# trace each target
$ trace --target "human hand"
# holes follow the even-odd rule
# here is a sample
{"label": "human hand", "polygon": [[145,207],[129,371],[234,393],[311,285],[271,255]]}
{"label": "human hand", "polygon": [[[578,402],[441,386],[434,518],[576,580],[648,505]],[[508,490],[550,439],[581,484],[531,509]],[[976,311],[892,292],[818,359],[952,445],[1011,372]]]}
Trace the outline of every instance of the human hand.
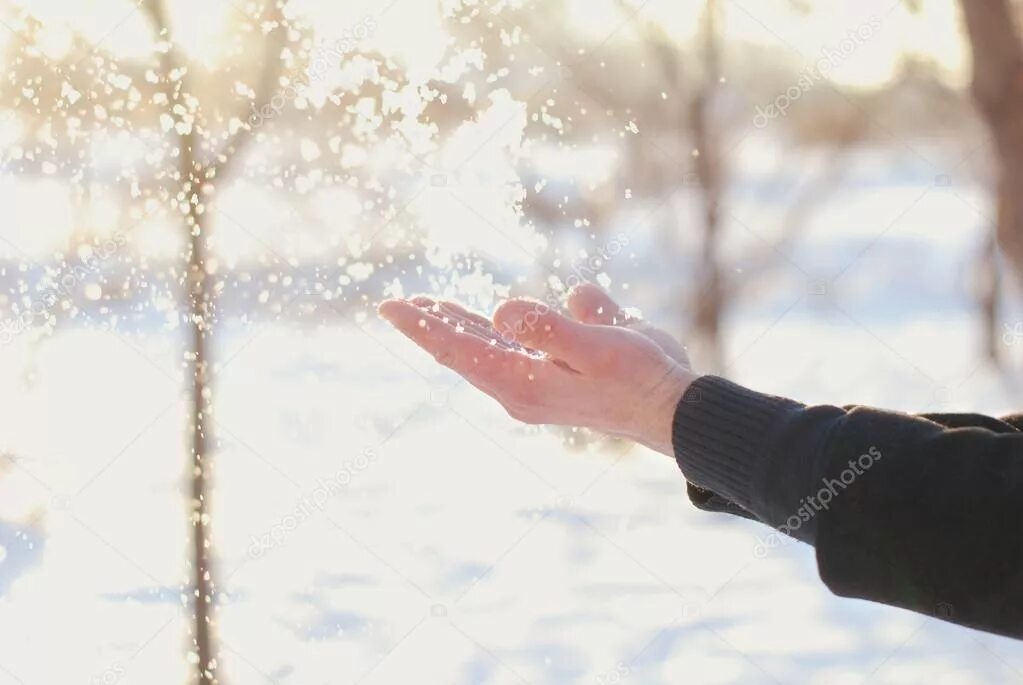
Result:
{"label": "human hand", "polygon": [[565,304],[574,319],[554,311],[541,302],[518,298],[502,303],[495,312],[493,322],[452,302],[423,297],[382,302],[379,314],[439,361],[498,401],[512,417],[527,423],[580,426],[631,439],[672,457],[674,453],[671,440],[672,422],[677,404],[696,375],[692,371],[684,349],[673,337],[622,310],[609,296],[597,287],[586,283],[571,291]]}

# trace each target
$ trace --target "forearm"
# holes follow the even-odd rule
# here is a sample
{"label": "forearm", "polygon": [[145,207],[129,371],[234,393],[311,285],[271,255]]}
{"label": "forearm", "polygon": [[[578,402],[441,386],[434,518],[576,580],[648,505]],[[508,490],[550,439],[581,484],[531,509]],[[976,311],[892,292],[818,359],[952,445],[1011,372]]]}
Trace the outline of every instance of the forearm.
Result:
{"label": "forearm", "polygon": [[[818,490],[812,486],[824,464],[810,455],[820,451],[813,447],[822,444],[829,429],[827,420],[842,413],[838,407],[808,409],[798,402],[752,391],[721,378],[706,376],[691,384],[677,408],[673,423],[673,443],[676,460],[689,482],[748,512],[751,516],[806,542],[813,542],[816,524],[812,518],[784,528],[784,523],[804,505],[803,500]],[[785,444],[796,442],[808,450],[770,449],[779,442]],[[707,494],[699,503],[713,509],[720,509],[724,502],[712,500]]]}
{"label": "forearm", "polygon": [[835,593],[901,606],[1004,634],[1023,636],[1023,438],[1014,425],[986,417],[963,415],[924,418],[863,408],[813,407],[753,392],[718,378],[703,378],[692,385],[676,411],[673,436],[676,457],[688,481],[704,489],[691,492],[697,504],[720,511],[736,505],[768,524],[816,546],[821,577]]}

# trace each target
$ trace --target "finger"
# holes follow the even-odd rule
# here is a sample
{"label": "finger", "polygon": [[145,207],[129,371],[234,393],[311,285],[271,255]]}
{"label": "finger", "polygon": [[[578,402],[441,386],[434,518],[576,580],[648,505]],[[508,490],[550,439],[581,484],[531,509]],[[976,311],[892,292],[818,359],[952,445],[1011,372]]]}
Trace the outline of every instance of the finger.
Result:
{"label": "finger", "polygon": [[468,321],[485,328],[492,328],[491,320],[480,314],[473,312],[456,302],[448,300],[436,300],[428,296],[422,295],[418,295],[407,300],[417,306],[433,310],[433,313],[445,312],[455,317]]}
{"label": "finger", "polygon": [[408,302],[390,299],[379,306],[380,314],[416,343],[435,356],[439,362],[459,373],[471,384],[497,400],[516,418],[533,421],[541,416],[542,402],[538,399],[548,395],[551,382],[563,382],[563,372],[547,360],[542,360],[517,352],[509,352],[469,334],[459,332],[451,325]]}
{"label": "finger", "polygon": [[572,315],[578,320],[584,323],[594,325],[615,325],[619,316],[620,308],[608,294],[596,285],[585,283],[572,288],[567,298],[566,305]]}
{"label": "finger", "polygon": [[642,333],[652,340],[665,354],[684,366],[689,367],[690,363],[687,352],[685,347],[672,336],[664,331],[640,320],[640,324],[632,328]]}
{"label": "finger", "polygon": [[408,301],[419,307],[426,308],[433,308],[437,303],[434,299],[424,295],[418,295],[408,299]]}
{"label": "finger", "polygon": [[510,350],[525,350],[521,346],[509,344],[501,338],[494,329],[490,320],[466,309],[457,303],[445,300],[435,300],[427,296],[414,296],[409,301],[446,322],[453,322],[457,329],[479,336],[488,341],[493,341],[502,348]]}
{"label": "finger", "polygon": [[507,382],[507,373],[517,367],[516,362],[530,359],[524,355],[503,349],[491,340],[459,330],[452,324],[444,321],[438,316],[405,300],[387,300],[378,307],[381,316],[414,342],[433,356],[439,363],[476,382],[482,382],[489,386],[499,387],[502,382]]}
{"label": "finger", "polygon": [[438,310],[437,315],[446,320],[452,320],[461,328],[468,332],[493,341],[499,346],[507,350],[526,351],[521,345],[506,341],[498,334],[490,320],[472,313],[458,305],[447,301],[438,302]]}
{"label": "finger", "polygon": [[408,301],[417,306],[427,310],[441,318],[448,317],[465,325],[471,325],[486,330],[492,330],[493,326],[489,319],[467,309],[455,302],[447,300],[436,300],[425,295],[413,296]]}
{"label": "finger", "polygon": [[492,323],[490,319],[480,314],[471,311],[459,304],[455,302],[447,300],[442,300],[438,302],[442,311],[445,310],[463,319],[471,322],[486,329],[492,329]]}
{"label": "finger", "polygon": [[573,369],[582,371],[593,366],[594,357],[599,354],[599,328],[582,324],[552,310],[545,304],[533,300],[517,299],[504,302],[496,311],[494,317],[495,328],[505,340],[511,340],[533,349],[539,350],[565,362]]}

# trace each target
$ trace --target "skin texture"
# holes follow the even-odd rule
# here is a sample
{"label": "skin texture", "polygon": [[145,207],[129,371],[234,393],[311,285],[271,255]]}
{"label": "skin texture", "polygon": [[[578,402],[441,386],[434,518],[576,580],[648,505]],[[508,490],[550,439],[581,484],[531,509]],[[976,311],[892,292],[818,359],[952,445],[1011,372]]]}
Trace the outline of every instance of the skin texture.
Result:
{"label": "skin texture", "polygon": [[671,336],[622,310],[609,296],[597,287],[587,283],[572,290],[565,301],[570,317],[549,308],[545,303],[526,299],[511,299],[498,306],[492,321],[453,302],[418,297],[407,300],[387,300],[378,307],[381,316],[444,365],[499,402],[513,418],[531,424],[551,424],[586,427],[639,442],[656,451],[673,457],[671,438],[673,412],[690,383],[698,377],[690,367],[684,348]]}

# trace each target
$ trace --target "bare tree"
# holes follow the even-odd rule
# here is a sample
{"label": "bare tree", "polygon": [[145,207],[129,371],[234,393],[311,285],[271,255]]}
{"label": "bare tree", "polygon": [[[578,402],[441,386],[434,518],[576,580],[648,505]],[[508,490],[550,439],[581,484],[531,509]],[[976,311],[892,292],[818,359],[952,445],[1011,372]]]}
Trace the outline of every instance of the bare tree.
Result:
{"label": "bare tree", "polygon": [[724,304],[724,285],[718,252],[721,232],[720,209],[722,198],[724,169],[719,143],[720,137],[714,122],[713,108],[715,95],[720,78],[721,46],[717,0],[706,0],[699,39],[703,76],[692,100],[690,118],[696,157],[696,176],[702,192],[703,216],[703,232],[699,279],[692,306],[696,331],[705,338],[712,367],[718,369],[722,368],[721,321]]}
{"label": "bare tree", "polygon": [[983,339],[983,350],[987,359],[997,365],[1002,362],[1001,351],[1002,347],[998,324],[1001,286],[1001,277],[997,257],[998,248],[996,235],[992,232],[978,256],[977,266],[978,276],[978,299],[977,304],[980,310]]}
{"label": "bare tree", "polygon": [[[169,117],[174,120],[177,139],[178,168],[172,178],[174,191],[171,195],[182,209],[188,241],[183,285],[190,329],[188,360],[190,375],[190,417],[189,422],[191,482],[190,522],[192,526],[192,604],[194,619],[192,630],[197,666],[196,683],[210,685],[216,682],[217,654],[213,629],[213,607],[216,592],[211,559],[211,544],[209,532],[210,474],[213,440],[211,429],[213,421],[211,338],[213,331],[215,298],[208,272],[209,232],[207,205],[211,202],[214,182],[223,179],[230,164],[250,142],[255,132],[249,127],[239,129],[209,161],[202,159],[199,117],[188,87],[188,65],[170,37],[171,27],[163,0],[149,0],[145,6],[156,27],[159,40],[166,41],[160,59]],[[273,96],[281,66],[281,51],[285,45],[287,30],[278,0],[269,0],[261,22],[272,27],[266,37],[262,71],[257,90],[257,111]]]}
{"label": "bare tree", "polygon": [[999,246],[1011,265],[1018,279],[1023,279],[1023,46],[1010,0],[960,0],[972,52],[972,92],[976,105],[992,136],[998,167],[996,234]]}
{"label": "bare tree", "polygon": [[[691,299],[685,301],[682,320],[691,320],[709,365],[716,369],[722,366],[721,322],[727,297],[726,286],[718,254],[721,234],[721,219],[725,172],[721,143],[721,127],[716,118],[715,101],[721,77],[722,46],[718,0],[707,0],[704,6],[696,47],[699,78],[693,77],[689,83],[690,98],[682,107],[673,106],[669,116],[680,140],[687,139],[693,148],[693,170],[676,168],[672,184],[680,187],[691,175],[695,180],[701,201],[700,252],[699,269]],[[664,88],[674,94],[688,91],[682,68],[686,60],[680,45],[656,20],[641,21],[644,42],[648,47],[649,56],[658,69]],[[678,223],[670,216],[663,227],[665,248],[672,251],[677,245]],[[618,7],[627,16],[636,10],[625,0],[619,0]]]}

